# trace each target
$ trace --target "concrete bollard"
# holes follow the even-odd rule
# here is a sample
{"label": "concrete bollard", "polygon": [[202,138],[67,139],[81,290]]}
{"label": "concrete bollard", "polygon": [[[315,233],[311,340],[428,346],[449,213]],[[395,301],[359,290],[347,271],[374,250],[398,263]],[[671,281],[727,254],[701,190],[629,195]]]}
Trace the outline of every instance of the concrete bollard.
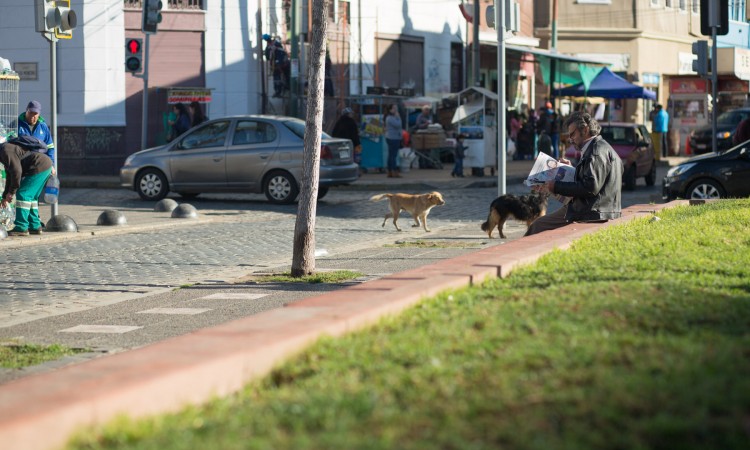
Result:
{"label": "concrete bollard", "polygon": [[154,210],[156,212],[172,212],[176,207],[177,209],[178,204],[175,200],[166,198],[161,200],[155,205]]}
{"label": "concrete bollard", "polygon": [[189,219],[193,219],[198,217],[197,211],[195,207],[187,203],[183,203],[178,205],[172,212],[171,218]]}
{"label": "concrete bollard", "polygon": [[45,231],[52,232],[77,232],[79,231],[77,223],[69,216],[65,215],[55,215],[49,220],[45,226]]}
{"label": "concrete bollard", "polygon": [[97,220],[97,225],[108,226],[122,226],[127,224],[126,218],[123,213],[116,210],[104,210],[100,215]]}

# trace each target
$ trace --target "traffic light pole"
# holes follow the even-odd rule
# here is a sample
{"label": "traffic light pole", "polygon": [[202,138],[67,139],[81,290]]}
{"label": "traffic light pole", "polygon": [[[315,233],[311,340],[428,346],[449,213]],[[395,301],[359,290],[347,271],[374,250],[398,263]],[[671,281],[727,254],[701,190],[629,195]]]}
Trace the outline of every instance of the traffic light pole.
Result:
{"label": "traffic light pole", "polygon": [[[52,139],[56,153],[54,163],[54,170],[57,175],[58,161],[60,157],[60,152],[58,147],[57,132],[57,75],[56,71],[57,59],[56,50],[57,38],[53,35],[49,35],[50,45],[50,94],[51,98],[50,107],[51,107]],[[58,203],[56,202],[51,204],[51,217],[58,215]]]}
{"label": "traffic light pole", "polygon": [[150,33],[145,34],[143,53],[143,75],[142,73],[143,85],[142,110],[142,122],[141,145],[141,150],[147,149],[147,139],[148,131],[147,127],[148,123],[148,77],[149,45]]}

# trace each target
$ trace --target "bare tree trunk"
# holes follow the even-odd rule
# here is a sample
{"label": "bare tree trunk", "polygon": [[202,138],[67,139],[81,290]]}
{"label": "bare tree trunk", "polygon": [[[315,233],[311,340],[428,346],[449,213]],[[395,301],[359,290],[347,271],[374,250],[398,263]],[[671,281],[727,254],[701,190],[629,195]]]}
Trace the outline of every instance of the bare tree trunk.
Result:
{"label": "bare tree trunk", "polygon": [[320,163],[320,152],[323,114],[325,50],[327,30],[327,13],[329,6],[329,0],[313,0],[312,11],[312,38],[308,63],[308,92],[304,146],[303,172],[300,198],[295,226],[291,276],[296,277],[312,274],[315,270],[315,225]]}

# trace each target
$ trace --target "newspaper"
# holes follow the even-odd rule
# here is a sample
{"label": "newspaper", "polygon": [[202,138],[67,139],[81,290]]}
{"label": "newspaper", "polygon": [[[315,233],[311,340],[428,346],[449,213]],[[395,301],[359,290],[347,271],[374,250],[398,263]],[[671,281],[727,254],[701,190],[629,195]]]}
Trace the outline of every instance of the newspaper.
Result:
{"label": "newspaper", "polygon": [[561,163],[548,155],[544,153],[540,152],[528,177],[523,183],[527,186],[535,186],[542,185],[551,180],[570,182],[575,180],[575,168],[570,165]]}

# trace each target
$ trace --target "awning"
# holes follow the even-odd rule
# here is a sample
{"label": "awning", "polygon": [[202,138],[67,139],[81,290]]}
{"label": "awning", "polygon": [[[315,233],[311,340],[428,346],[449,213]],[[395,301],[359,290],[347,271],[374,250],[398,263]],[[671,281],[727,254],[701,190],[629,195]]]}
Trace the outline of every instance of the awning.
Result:
{"label": "awning", "polygon": [[553,60],[557,61],[555,72],[555,82],[563,85],[582,83],[587,86],[599,72],[604,67],[609,67],[611,63],[589,58],[580,57],[555,51],[533,47],[506,45],[505,47],[507,51],[533,54],[540,67],[544,82],[544,84],[550,85],[551,61]]}
{"label": "awning", "polygon": [[432,106],[436,103],[440,101],[439,99],[433,97],[425,96],[418,97],[414,97],[404,100],[403,103],[404,107],[411,108],[420,108],[424,106]]}
{"label": "awning", "polygon": [[452,123],[458,122],[474,114],[483,110],[484,106],[484,100],[474,102],[470,103],[461,105],[457,108],[452,119]]}

